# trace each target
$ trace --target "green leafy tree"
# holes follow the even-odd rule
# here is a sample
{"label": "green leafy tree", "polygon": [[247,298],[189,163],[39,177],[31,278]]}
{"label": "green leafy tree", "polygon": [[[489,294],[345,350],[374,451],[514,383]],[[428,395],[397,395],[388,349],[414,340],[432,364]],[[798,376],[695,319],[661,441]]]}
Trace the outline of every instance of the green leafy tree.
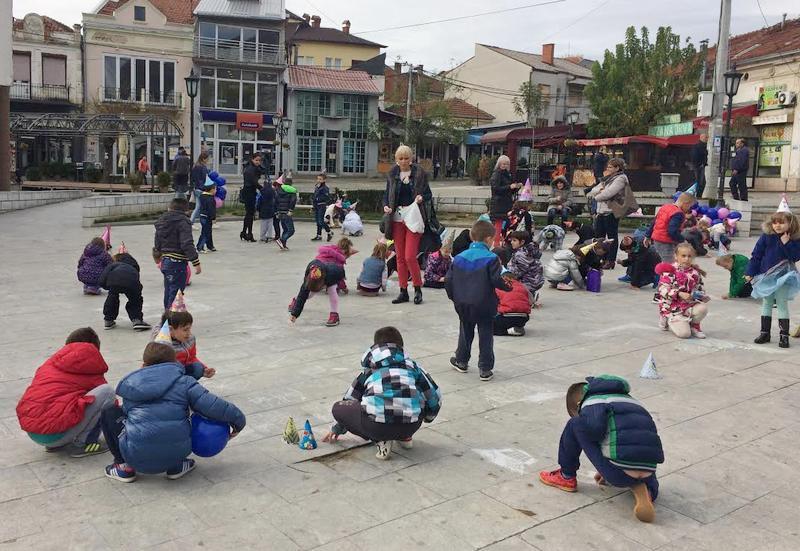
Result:
{"label": "green leafy tree", "polygon": [[637,36],[635,28],[630,26],[626,31],[625,42],[617,45],[614,53],[606,49],[602,64],[596,62],[592,68],[593,80],[587,87],[586,94],[592,112],[588,128],[590,136],[607,137],[646,134],[649,126],[656,124],[660,117],[670,114],[690,115],[696,102],[702,59],[687,37],[682,47],[680,36],[673,33],[671,27],[659,27],[654,44],[646,27],[642,27],[641,36]]}
{"label": "green leafy tree", "polygon": [[519,90],[519,96],[515,97],[512,101],[514,112],[519,116],[525,118],[529,126],[534,127],[536,120],[542,109],[542,94],[538,87],[533,85],[529,80],[520,85]]}

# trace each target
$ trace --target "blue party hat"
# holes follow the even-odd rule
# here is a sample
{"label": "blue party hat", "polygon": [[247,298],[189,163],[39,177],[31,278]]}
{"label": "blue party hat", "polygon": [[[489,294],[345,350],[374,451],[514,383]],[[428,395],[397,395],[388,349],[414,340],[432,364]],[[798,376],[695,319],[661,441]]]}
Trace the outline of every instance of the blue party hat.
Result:
{"label": "blue party hat", "polygon": [[170,332],[169,321],[165,319],[165,321],[155,338],[154,342],[162,344],[166,344],[171,346],[172,340]]}
{"label": "blue party hat", "polygon": [[310,423],[308,420],[306,420],[299,443],[300,449],[308,450],[312,450],[317,448],[317,443],[314,437]]}
{"label": "blue party hat", "polygon": [[696,181],[685,192],[694,196],[697,196],[698,189],[698,185]]}

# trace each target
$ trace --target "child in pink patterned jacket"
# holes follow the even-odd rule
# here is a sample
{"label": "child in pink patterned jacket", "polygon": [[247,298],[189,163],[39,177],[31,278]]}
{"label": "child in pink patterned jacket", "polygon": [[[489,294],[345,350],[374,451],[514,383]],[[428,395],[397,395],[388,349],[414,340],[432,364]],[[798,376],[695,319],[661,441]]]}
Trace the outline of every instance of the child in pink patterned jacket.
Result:
{"label": "child in pink patterned jacket", "polygon": [[[336,245],[326,245],[319,247],[316,259],[326,264],[334,264],[343,268],[348,258],[359,252],[354,247],[352,241],[346,237],[340,239]],[[343,278],[337,285],[337,291],[342,294],[346,294],[349,292],[345,281]]]}
{"label": "child in pink patterned jacket", "polygon": [[660,329],[665,330],[670,330],[679,338],[686,338],[693,337],[702,339],[706,337],[700,326],[700,321],[707,315],[708,311],[706,304],[710,298],[703,292],[702,276],[706,273],[693,264],[696,250],[688,243],[684,242],[678,245],[675,252],[675,262],[671,264],[663,262],[656,266],[656,273],[660,275],[657,297],[659,301],[660,321]]}

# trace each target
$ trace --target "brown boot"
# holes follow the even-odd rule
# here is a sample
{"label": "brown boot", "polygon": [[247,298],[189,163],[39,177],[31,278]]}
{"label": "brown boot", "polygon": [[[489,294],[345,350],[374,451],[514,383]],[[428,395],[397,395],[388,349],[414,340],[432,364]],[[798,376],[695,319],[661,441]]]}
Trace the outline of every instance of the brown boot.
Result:
{"label": "brown boot", "polygon": [[632,492],[635,500],[634,513],[638,520],[649,523],[655,519],[655,509],[650,496],[649,491],[644,483],[638,483],[631,487]]}

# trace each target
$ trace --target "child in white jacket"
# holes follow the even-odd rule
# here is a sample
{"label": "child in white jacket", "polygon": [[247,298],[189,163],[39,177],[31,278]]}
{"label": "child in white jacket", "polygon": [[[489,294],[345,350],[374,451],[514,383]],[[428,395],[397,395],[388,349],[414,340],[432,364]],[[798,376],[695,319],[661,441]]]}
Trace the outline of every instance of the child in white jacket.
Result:
{"label": "child in white jacket", "polygon": [[580,270],[580,258],[570,249],[562,249],[555,252],[549,262],[543,266],[544,278],[549,282],[551,287],[561,290],[572,290],[577,286],[583,289],[584,285],[584,280]]}

